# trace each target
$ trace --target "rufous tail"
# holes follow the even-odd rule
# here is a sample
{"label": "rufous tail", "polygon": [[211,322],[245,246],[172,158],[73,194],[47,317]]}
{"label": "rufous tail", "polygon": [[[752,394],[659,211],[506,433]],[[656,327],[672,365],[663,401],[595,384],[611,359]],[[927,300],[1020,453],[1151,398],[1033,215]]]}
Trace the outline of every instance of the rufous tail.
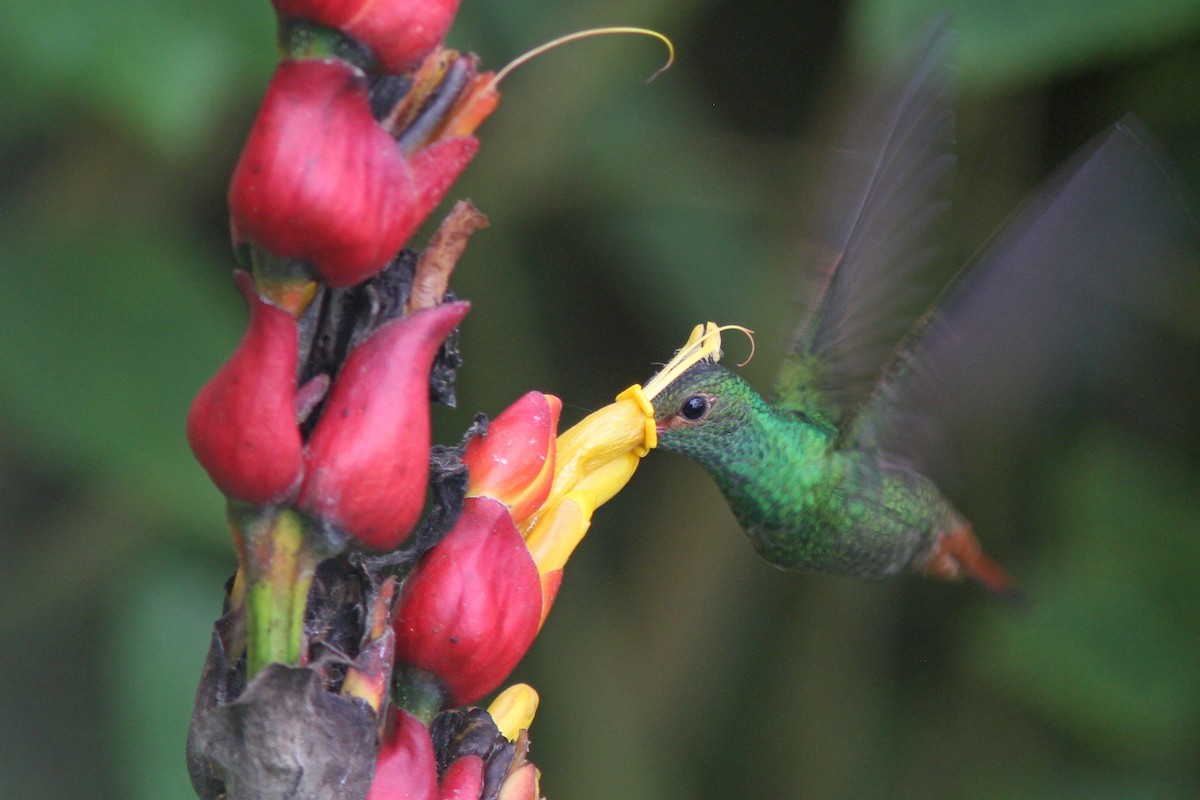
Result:
{"label": "rufous tail", "polygon": [[971,577],[997,596],[1012,600],[1023,600],[1024,594],[1013,577],[997,562],[985,554],[970,525],[965,523],[940,534],[922,570],[924,574],[945,580],[958,580],[964,575]]}

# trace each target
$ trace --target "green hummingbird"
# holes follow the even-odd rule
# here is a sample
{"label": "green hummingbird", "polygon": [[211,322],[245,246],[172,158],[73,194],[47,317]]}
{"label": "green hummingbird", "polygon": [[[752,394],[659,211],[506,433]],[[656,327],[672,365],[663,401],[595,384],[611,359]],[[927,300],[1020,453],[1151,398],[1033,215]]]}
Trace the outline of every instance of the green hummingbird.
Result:
{"label": "green hummingbird", "polygon": [[931,478],[947,458],[946,432],[976,424],[1015,425],[1043,402],[1079,383],[1095,382],[1134,345],[1135,317],[1145,299],[1163,291],[1171,272],[1165,265],[1182,263],[1196,238],[1196,225],[1139,123],[1126,117],[1101,135],[1058,171],[958,275],[931,306],[920,290],[937,255],[937,235],[954,161],[951,72],[947,65],[950,36],[944,26],[933,33],[903,86],[873,90],[849,125],[852,136],[826,224],[816,237],[829,258],[815,260],[816,300],[787,353],[770,402],[720,362],[720,330],[713,323],[697,327],[688,343],[644,388],[653,406],[659,447],[686,455],[709,472],[760,555],[779,568],[873,578],[913,571],[941,579],[973,578],[1000,595],[1019,595],[1014,579],[983,551],[972,527]]}

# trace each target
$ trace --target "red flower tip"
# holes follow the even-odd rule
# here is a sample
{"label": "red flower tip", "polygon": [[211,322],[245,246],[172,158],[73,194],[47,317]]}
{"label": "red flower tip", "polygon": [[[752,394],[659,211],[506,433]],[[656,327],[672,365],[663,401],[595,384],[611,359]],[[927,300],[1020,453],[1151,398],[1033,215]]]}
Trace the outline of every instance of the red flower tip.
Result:
{"label": "red flower tip", "polygon": [[394,617],[397,662],[424,670],[440,678],[454,706],[470,704],[499,686],[523,656],[536,635],[541,616],[542,594],[537,569],[505,506],[494,499],[479,497],[467,499],[461,516],[452,531],[423,557],[403,586]]}
{"label": "red flower tip", "polygon": [[376,769],[366,800],[438,800],[437,769],[433,743],[429,732],[418,718],[402,710],[397,710],[394,730],[381,746],[376,762]]}
{"label": "red flower tip", "polygon": [[527,762],[511,772],[503,781],[498,796],[498,800],[537,800],[541,797],[539,785],[540,781],[539,771],[535,765]]}
{"label": "red flower tip", "polygon": [[194,454],[220,490],[229,498],[259,506],[286,500],[300,479],[302,464],[302,444],[294,408],[298,337],[297,325],[291,315],[260,298],[249,275],[239,271],[234,278],[249,307],[248,329],[233,355],[201,390],[191,406],[187,422],[187,437]]}
{"label": "red flower tip", "polygon": [[464,457],[469,476],[468,496],[492,496],[508,505],[514,520],[520,523],[544,503],[550,491],[554,470],[555,437],[562,402],[556,397],[534,391],[526,394],[490,422],[486,434],[474,438],[467,444]]}
{"label": "red flower tip", "polygon": [[378,272],[395,256],[473,156],[479,144],[468,136],[446,139],[407,157],[370,111],[366,78],[360,70],[337,59],[282,61],[276,70],[234,172],[229,191],[231,227],[235,241],[250,241],[277,256],[310,261],[328,285],[342,287],[357,284]]}
{"label": "red flower tip", "polygon": [[316,516],[337,524],[366,547],[382,550],[396,548],[410,532],[423,507],[430,445],[429,412],[429,372],[438,348],[466,314],[470,303],[457,302],[425,309],[383,325],[351,353],[342,366],[304,453],[306,469],[298,500],[300,506]]}
{"label": "red flower tip", "polygon": [[385,71],[392,73],[404,72],[414,67],[443,40],[454,18],[459,4],[458,0],[271,0],[276,9],[286,16],[310,19],[322,25],[339,29],[352,36],[371,49]]}

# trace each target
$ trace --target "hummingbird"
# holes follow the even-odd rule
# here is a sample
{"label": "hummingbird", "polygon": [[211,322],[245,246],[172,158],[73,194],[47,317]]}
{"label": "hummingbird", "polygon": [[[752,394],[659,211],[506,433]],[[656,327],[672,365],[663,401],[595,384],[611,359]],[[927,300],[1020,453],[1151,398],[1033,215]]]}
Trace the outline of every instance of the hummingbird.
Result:
{"label": "hummingbird", "polygon": [[697,327],[686,345],[646,384],[660,448],[680,453],[707,470],[761,557],[779,568],[870,578],[913,572],[951,581],[969,576],[1000,596],[1020,597],[1016,580],[984,551],[972,526],[931,476],[947,456],[946,430],[983,424],[1015,426],[1042,402],[1083,383],[1095,383],[1134,345],[1138,309],[1169,286],[1170,264],[1183,264],[1196,239],[1196,224],[1144,128],[1130,116],[1114,124],[1053,175],[930,304],[924,288],[938,259],[937,241],[955,160],[949,29],[935,28],[902,84],[871,89],[849,123],[850,143],[834,180],[824,224],[814,236],[819,245],[811,269],[818,290],[804,322],[797,328],[769,401],[720,360],[720,331],[714,323]]}

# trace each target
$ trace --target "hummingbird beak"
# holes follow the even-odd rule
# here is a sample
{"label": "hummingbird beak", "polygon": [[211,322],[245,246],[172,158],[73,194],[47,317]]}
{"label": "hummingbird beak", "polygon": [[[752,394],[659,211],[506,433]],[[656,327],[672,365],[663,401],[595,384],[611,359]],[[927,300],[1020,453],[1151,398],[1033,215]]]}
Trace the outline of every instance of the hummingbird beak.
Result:
{"label": "hummingbird beak", "polygon": [[656,435],[660,435],[666,432],[674,431],[687,426],[691,424],[678,415],[672,415],[662,420],[655,420],[655,424]]}

